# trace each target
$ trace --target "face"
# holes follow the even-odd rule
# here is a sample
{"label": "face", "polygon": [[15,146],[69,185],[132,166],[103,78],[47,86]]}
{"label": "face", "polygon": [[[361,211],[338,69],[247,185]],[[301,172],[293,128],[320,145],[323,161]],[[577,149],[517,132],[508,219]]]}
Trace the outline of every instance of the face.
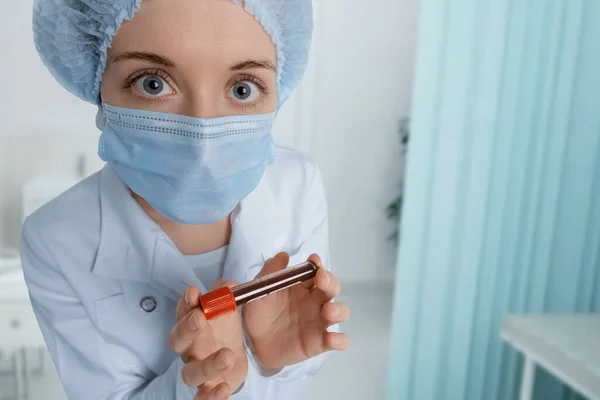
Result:
{"label": "face", "polygon": [[277,104],[276,53],[274,45],[260,23],[240,5],[228,0],[144,0],[140,10],[131,21],[124,22],[112,42],[101,86],[101,97],[103,102],[118,107],[148,110],[205,118],[244,114],[257,114],[275,111]]}

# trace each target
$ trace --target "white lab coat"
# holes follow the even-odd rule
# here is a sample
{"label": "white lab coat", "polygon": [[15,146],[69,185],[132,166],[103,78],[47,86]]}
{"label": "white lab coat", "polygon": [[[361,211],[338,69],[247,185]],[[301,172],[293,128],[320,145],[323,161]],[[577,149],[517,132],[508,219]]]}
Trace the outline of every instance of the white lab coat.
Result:
{"label": "white lab coat", "polygon": [[[175,304],[188,285],[195,285],[204,293],[208,290],[182,261],[182,256],[168,236],[151,220],[131,197],[126,186],[108,164],[99,172],[84,180],[34,213],[24,224],[21,250],[24,273],[34,311],[67,396],[72,400],[134,399],[139,400],[192,400],[196,390],[185,385],[181,378],[182,361],[168,348],[167,337],[175,323]],[[258,187],[243,200],[232,216],[232,234],[223,272],[223,279],[245,282],[254,278],[266,260],[282,250],[291,254],[291,264],[303,261],[312,253],[320,254],[325,266],[329,266],[327,209],[322,180],[318,169],[311,159],[295,151],[279,149],[275,164],[268,167]],[[324,359],[323,355],[285,369],[273,378],[262,378],[250,357],[248,376],[241,390],[233,399],[292,400],[305,398],[305,379],[318,371]],[[158,305],[152,313],[142,310],[140,301],[150,295]]]}

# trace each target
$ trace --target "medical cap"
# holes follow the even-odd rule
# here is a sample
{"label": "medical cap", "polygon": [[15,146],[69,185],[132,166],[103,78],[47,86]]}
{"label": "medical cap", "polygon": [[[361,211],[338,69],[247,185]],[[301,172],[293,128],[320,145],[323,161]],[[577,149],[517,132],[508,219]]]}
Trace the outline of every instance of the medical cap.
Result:
{"label": "medical cap", "polygon": [[[35,0],[34,5],[33,20],[34,42],[42,60],[56,80],[69,91],[82,99],[95,104],[100,104],[100,84],[107,60],[107,51],[123,20],[131,20],[139,9],[142,0]],[[247,12],[255,16],[272,39],[277,51],[278,75],[278,100],[280,107],[296,87],[307,66],[313,26],[313,13],[311,0],[244,0],[243,4]],[[229,0],[239,4],[243,0]]]}

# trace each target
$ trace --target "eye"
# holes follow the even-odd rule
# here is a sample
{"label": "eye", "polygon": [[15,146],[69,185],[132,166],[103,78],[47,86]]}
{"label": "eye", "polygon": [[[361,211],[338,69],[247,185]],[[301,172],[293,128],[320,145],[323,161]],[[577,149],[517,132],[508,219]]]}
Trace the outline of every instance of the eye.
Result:
{"label": "eye", "polygon": [[135,90],[141,94],[149,96],[156,97],[168,95],[173,93],[173,90],[165,80],[159,76],[155,75],[146,75],[139,78],[135,81],[134,86]]}
{"label": "eye", "polygon": [[233,85],[228,94],[228,97],[241,102],[252,102],[256,100],[260,96],[261,92],[257,85],[255,83],[247,81],[242,81],[244,82],[239,82]]}

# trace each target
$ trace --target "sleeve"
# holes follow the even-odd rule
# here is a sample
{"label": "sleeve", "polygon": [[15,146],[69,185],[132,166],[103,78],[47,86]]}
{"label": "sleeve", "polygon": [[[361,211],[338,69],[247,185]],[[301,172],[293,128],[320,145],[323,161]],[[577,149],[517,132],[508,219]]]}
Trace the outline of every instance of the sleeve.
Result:
{"label": "sleeve", "polygon": [[[307,227],[302,244],[290,257],[290,265],[305,261],[311,254],[318,254],[321,258],[324,268],[331,272],[330,248],[329,243],[328,214],[327,202],[321,174],[316,164],[312,161],[313,172],[311,181],[306,192],[305,208],[301,215]],[[244,337],[249,359],[262,376],[266,376],[278,381],[289,381],[307,379],[313,377],[321,368],[330,353],[325,353],[297,364],[286,367],[279,371],[274,371],[262,366],[253,353],[250,338]],[[339,325],[334,325],[327,330],[331,332],[339,332]]]}
{"label": "sleeve", "polygon": [[185,385],[181,377],[182,362],[179,357],[170,366],[166,372],[150,381],[127,365],[132,356],[127,350],[106,343],[91,321],[80,301],[60,269],[54,262],[42,239],[34,236],[26,223],[23,230],[21,253],[24,273],[30,295],[32,307],[68,399],[77,400],[192,400],[196,393],[196,389]]}

